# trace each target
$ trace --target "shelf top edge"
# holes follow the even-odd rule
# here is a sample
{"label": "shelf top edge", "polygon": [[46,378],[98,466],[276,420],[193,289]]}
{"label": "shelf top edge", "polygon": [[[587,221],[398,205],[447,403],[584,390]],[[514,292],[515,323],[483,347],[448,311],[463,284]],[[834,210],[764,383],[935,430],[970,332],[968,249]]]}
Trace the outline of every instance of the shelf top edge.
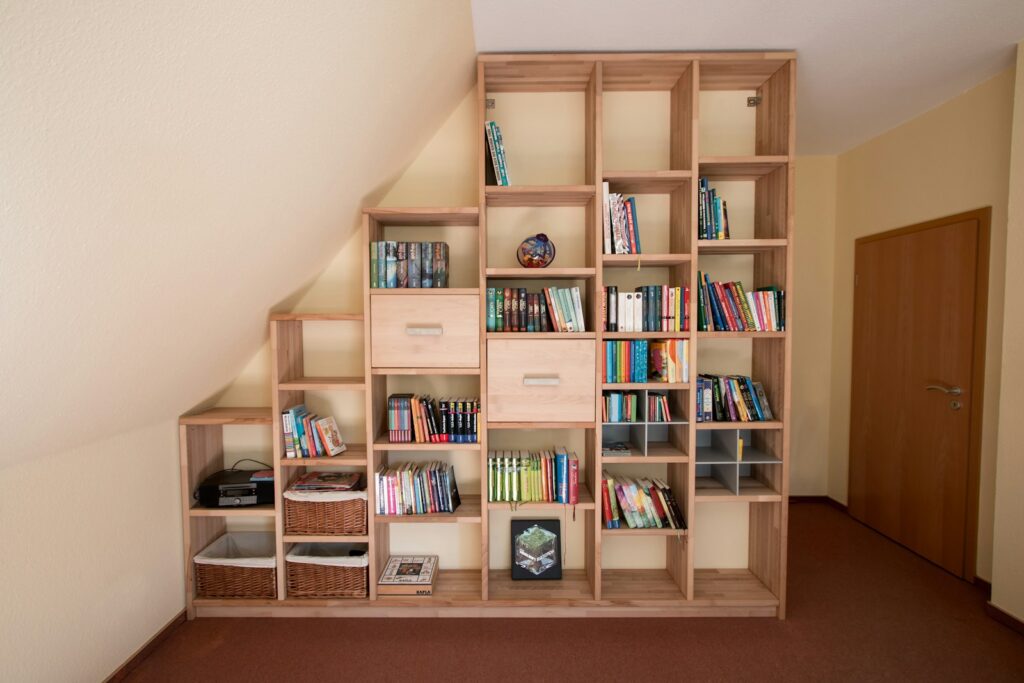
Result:
{"label": "shelf top edge", "polygon": [[797,59],[797,50],[774,50],[770,51],[758,50],[745,51],[741,50],[728,50],[726,51],[703,51],[687,52],[665,51],[633,52],[559,52],[555,51],[537,52],[482,52],[477,54],[477,62],[485,63],[512,61],[516,62],[571,61],[581,62],[602,61],[609,62],[639,60],[664,61],[680,61],[693,60],[726,61],[735,60],[740,61],[761,60],[768,61]]}

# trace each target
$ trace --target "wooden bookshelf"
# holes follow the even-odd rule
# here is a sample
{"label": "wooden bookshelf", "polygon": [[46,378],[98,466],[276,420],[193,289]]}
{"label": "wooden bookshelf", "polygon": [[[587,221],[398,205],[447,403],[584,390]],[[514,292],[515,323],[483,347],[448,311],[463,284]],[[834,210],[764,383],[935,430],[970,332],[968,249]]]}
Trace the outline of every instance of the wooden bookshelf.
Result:
{"label": "wooden bookshelf", "polygon": [[[483,134],[477,135],[477,205],[464,207],[365,208],[363,215],[363,312],[276,312],[269,315],[272,368],[271,406],[264,408],[215,408],[180,419],[188,616],[586,616],[608,614],[639,616],[785,616],[791,341],[789,332],[602,332],[601,288],[639,277],[696,291],[697,270],[715,272],[714,257],[739,256],[753,260],[749,288],[776,285],[792,293],[795,55],[791,52],[684,53],[484,54],[476,60],[478,132],[492,118],[502,125],[501,112],[486,108],[494,94],[562,93],[582,99],[584,143],[576,174],[556,184],[488,185],[489,154]],[[583,432],[579,504],[486,502],[476,490],[476,480],[458,481],[463,504],[452,514],[377,515],[372,473],[383,464],[436,458],[477,468],[485,499],[489,431],[501,431],[505,442],[518,431],[561,430]],[[696,507],[731,501],[748,505],[748,567],[737,569],[696,568],[693,544],[715,541],[688,529],[606,529],[602,523],[601,472],[605,469],[648,467],[669,483],[689,525]],[[195,600],[190,558],[224,531],[227,519],[247,515],[274,520],[279,595],[276,600]],[[458,227],[476,235],[478,263],[457,265],[475,272],[457,288],[377,289],[369,287],[369,242],[381,239],[391,226],[410,229]],[[226,424],[272,427],[276,504],[244,511],[200,511],[192,507],[190,494],[198,480],[223,460],[220,432]],[[305,469],[334,467],[364,471],[369,482],[367,533],[357,536],[308,536],[283,533],[282,490]],[[582,526],[584,564],[565,568],[559,581],[512,581],[508,567],[490,567],[491,522],[509,514],[572,515]],[[436,381],[474,387],[480,398],[479,443],[393,444],[387,441],[387,395],[425,382],[423,393],[436,393]],[[584,333],[487,333],[485,288],[494,280],[562,280],[580,284],[587,329]],[[699,350],[720,340],[750,348],[750,374],[763,383],[776,419],[765,423],[695,423],[694,379],[701,371]],[[543,224],[543,212],[569,206],[583,210],[586,228],[577,245],[558,240],[559,253],[582,253],[582,258],[543,269],[510,268],[488,252],[488,209],[531,208]],[[308,391],[364,392],[365,433],[336,458],[284,458],[279,414],[304,400]],[[433,595],[422,599],[377,596],[376,579],[389,555],[408,551],[397,540],[406,524],[445,526],[480,544],[471,567],[441,566]],[[287,596],[283,558],[293,542],[359,543],[368,550],[370,594],[366,600],[304,600]],[[615,141],[604,112],[605,93],[667,92],[666,164],[653,168],[603,168]],[[421,310],[425,325],[439,305],[433,295],[473,298],[480,316],[477,339],[459,339],[457,356],[440,345],[426,362],[402,356],[395,338],[374,339],[375,323],[394,323],[383,310]],[[605,384],[602,372],[605,340],[689,339],[689,382]],[[662,195],[667,235],[649,254],[603,255],[602,183],[625,195]],[[635,424],[645,432],[635,455],[602,456],[602,390],[668,391],[675,421]],[[488,367],[488,349],[506,349],[512,343],[522,358],[546,358],[558,368],[576,367],[557,387],[572,398],[553,400],[538,392],[537,409],[491,422],[491,409],[500,417],[509,369]],[[722,156],[700,146],[702,91],[742,90],[757,95],[753,148],[745,155]],[[754,184],[753,230],[741,238],[709,242],[697,238],[697,181],[701,177]],[[348,377],[307,376],[303,367],[303,326],[307,324],[363,325],[363,370]],[[729,487],[705,472],[707,460],[697,456],[697,439],[721,438],[726,430],[750,430],[749,462],[736,467]],[[651,542],[664,543],[664,564],[644,569],[614,569],[604,550]],[[389,359],[373,365],[375,342],[386,345]],[[595,366],[580,374],[580,355],[589,359],[592,344]],[[520,163],[548,163],[545,153]],[[437,548],[434,552],[450,558],[452,549]],[[691,300],[691,325],[696,325],[696,308]],[[512,180],[529,174],[513,168]]]}

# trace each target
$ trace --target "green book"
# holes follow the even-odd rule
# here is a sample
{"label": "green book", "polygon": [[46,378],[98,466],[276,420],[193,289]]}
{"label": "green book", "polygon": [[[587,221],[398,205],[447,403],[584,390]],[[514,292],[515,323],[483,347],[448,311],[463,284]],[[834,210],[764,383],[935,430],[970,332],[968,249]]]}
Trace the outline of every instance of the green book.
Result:
{"label": "green book", "polygon": [[494,288],[487,288],[486,293],[486,321],[487,325],[486,328],[489,333],[495,331],[496,320],[495,307],[495,293]]}
{"label": "green book", "polygon": [[495,293],[495,331],[501,332],[505,331],[504,316],[504,288],[496,288]]}
{"label": "green book", "polygon": [[377,288],[378,259],[377,258],[377,242],[370,242],[370,284],[371,288]]}

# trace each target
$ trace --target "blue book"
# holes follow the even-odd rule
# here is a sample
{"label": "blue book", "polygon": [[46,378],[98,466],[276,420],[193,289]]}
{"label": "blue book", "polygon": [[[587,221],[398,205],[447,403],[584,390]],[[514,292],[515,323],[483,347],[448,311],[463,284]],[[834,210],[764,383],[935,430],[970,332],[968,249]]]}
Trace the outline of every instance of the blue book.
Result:
{"label": "blue book", "polygon": [[433,245],[429,242],[422,242],[420,245],[420,256],[421,260],[420,269],[422,288],[433,288]]}
{"label": "blue book", "polygon": [[718,330],[726,330],[724,313],[720,307],[720,303],[715,290],[712,286],[709,276],[705,272],[705,287],[711,306],[715,329]]}
{"label": "blue book", "polygon": [[557,503],[568,503],[568,457],[566,452],[562,451],[557,453],[556,457],[557,471]]}
{"label": "blue book", "polygon": [[745,376],[743,380],[748,389],[752,403],[760,421],[765,421],[765,416],[760,404],[757,393],[749,376]]}
{"label": "blue book", "polygon": [[407,244],[408,265],[407,269],[408,279],[408,288],[421,288],[421,272],[420,243],[415,242],[411,242]]}

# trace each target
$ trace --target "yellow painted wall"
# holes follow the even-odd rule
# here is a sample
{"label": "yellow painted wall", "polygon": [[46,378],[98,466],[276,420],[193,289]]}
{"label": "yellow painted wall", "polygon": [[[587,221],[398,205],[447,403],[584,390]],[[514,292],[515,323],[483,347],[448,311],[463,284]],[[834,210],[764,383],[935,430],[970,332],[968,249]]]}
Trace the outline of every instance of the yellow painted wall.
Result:
{"label": "yellow painted wall", "polygon": [[987,333],[977,571],[983,579],[991,576],[993,501],[1003,335],[1003,308],[1010,137],[1014,90],[1014,72],[1011,68],[940,106],[864,144],[839,156],[834,271],[830,427],[829,495],[839,501],[847,501],[852,328],[854,240],[859,237],[985,206],[992,206],[989,306],[990,313]]}
{"label": "yellow painted wall", "polygon": [[[1024,410],[1024,361],[1019,347],[1024,337],[1024,308],[1016,298],[1011,298],[1003,308],[1003,338],[1002,381],[999,408],[1000,416],[996,465],[998,475],[995,488],[992,570],[992,604],[1024,621],[1024,498],[1021,494],[1024,489],[1024,423],[1020,418]],[[1018,46],[1010,171],[1006,262],[1015,266],[1006,269],[1005,289],[1015,295],[1024,290],[1024,207],[1024,40]],[[991,315],[999,315],[999,309],[991,308]]]}

